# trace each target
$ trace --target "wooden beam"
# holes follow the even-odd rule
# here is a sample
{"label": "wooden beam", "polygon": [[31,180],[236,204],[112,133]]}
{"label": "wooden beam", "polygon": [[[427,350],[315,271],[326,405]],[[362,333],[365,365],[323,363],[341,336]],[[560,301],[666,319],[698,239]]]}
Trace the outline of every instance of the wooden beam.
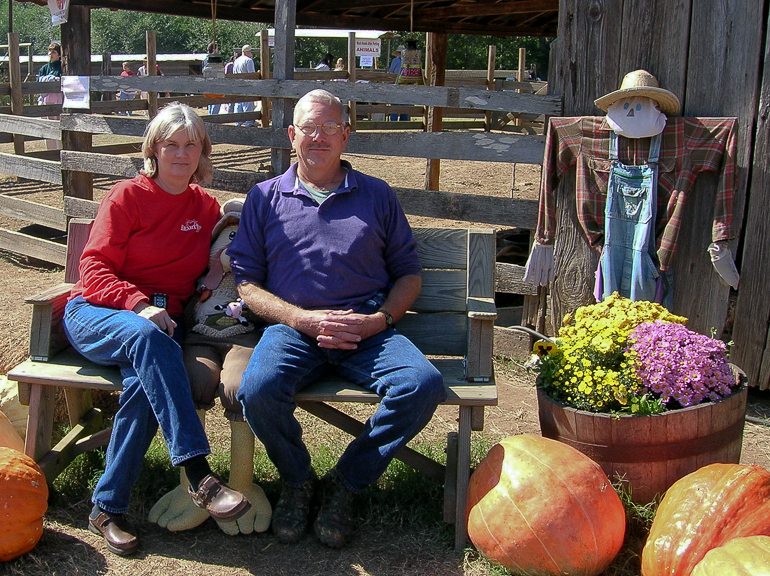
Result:
{"label": "wooden beam", "polygon": [[[274,73],[275,81],[261,81],[264,82],[290,82],[293,77],[295,56],[295,39],[294,32],[296,25],[296,0],[285,0],[277,4],[275,14],[275,30],[283,32],[276,35],[274,45]],[[275,94],[280,99],[272,101],[272,125],[274,129],[287,128],[292,121],[293,102],[287,98],[296,98],[318,86],[314,84],[314,87],[304,91],[299,95],[292,96]],[[272,148],[271,153],[271,163],[274,175],[283,174],[289,167],[291,163],[291,148]]]}
{"label": "wooden beam", "polygon": [[[428,63],[426,72],[428,77],[428,81],[431,86],[443,86],[445,82],[448,45],[447,34],[429,33],[427,38],[428,52]],[[440,175],[440,158],[434,157],[427,160],[424,188],[428,190],[438,190]],[[427,107],[426,131],[439,134],[442,130],[443,108]]]}
{"label": "wooden beam", "polygon": [[497,91],[490,91],[469,87],[441,87],[392,85],[377,83],[359,84],[331,81],[304,81],[278,78],[276,70],[276,78],[272,80],[249,80],[205,78],[201,76],[179,76],[158,78],[140,77],[90,77],[91,89],[95,91],[140,90],[152,90],[187,93],[208,93],[277,98],[297,99],[313,89],[324,88],[344,100],[399,104],[408,104],[509,112],[523,112],[559,116],[562,110],[561,97],[553,95],[539,95]]}
{"label": "wooden beam", "polygon": [[[91,30],[90,7],[86,6],[70,6],[69,15],[67,23],[61,25],[63,74],[73,76],[85,76],[90,74],[91,62]],[[93,199],[93,174],[81,171],[67,171],[61,176],[65,195],[89,199]],[[92,134],[70,131],[62,131],[62,145],[64,149],[89,152],[92,146]]]}
{"label": "wooden beam", "polygon": [[559,10],[559,0],[529,0],[530,1],[482,3],[478,3],[447,6],[439,8],[427,8],[415,10],[414,15],[415,19],[438,20],[446,18],[474,18],[482,16],[501,16],[528,13],[539,13]]}
{"label": "wooden beam", "polygon": [[[11,114],[21,116],[23,113],[23,99],[21,89],[21,77],[19,57],[19,33],[10,33],[7,34],[9,49],[9,85],[11,93]],[[13,135],[14,147],[14,152],[18,155],[23,154],[25,150],[23,137],[20,135]]]}
{"label": "wooden beam", "polygon": [[63,266],[66,261],[66,245],[39,238],[29,235],[4,229],[0,229],[0,249],[9,251],[14,253],[32,257],[43,261]]}
{"label": "wooden beam", "polygon": [[58,120],[27,118],[19,116],[0,114],[0,132],[6,133],[44,138],[60,139],[61,133]]}
{"label": "wooden beam", "polygon": [[0,173],[60,185],[62,184],[61,168],[59,162],[37,159],[11,154],[0,153]]}
{"label": "wooden beam", "polygon": [[62,209],[2,194],[0,197],[0,214],[19,220],[60,230],[66,230],[66,219]]}
{"label": "wooden beam", "polygon": [[[153,30],[146,30],[146,45],[147,63],[146,68],[148,76],[157,76],[156,63],[156,32]],[[158,93],[154,91],[147,92],[148,110],[148,114],[149,118],[154,118],[158,111]]]}

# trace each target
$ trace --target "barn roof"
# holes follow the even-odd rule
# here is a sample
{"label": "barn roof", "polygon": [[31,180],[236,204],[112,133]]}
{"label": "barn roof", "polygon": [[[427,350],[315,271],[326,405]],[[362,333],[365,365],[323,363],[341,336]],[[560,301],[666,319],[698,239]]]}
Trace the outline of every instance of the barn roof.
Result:
{"label": "barn roof", "polygon": [[[443,32],[453,34],[471,34],[501,36],[556,36],[559,0],[297,0],[296,25],[303,26],[360,29],[379,29],[397,31]],[[212,5],[216,6],[217,18],[227,20],[273,23],[275,19],[275,5],[282,0],[71,0],[71,5],[76,5],[207,18],[211,18]],[[45,5],[46,0],[20,0]]]}

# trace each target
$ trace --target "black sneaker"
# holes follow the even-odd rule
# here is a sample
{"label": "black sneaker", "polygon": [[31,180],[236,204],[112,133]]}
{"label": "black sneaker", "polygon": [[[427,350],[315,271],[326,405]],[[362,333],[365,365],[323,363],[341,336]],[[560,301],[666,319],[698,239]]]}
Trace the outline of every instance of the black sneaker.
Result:
{"label": "black sneaker", "polygon": [[345,487],[333,468],[321,481],[321,486],[323,501],[314,525],[314,531],[317,538],[324,544],[333,548],[340,548],[344,546],[355,531],[356,525],[353,506],[355,494]]}
{"label": "black sneaker", "polygon": [[311,471],[311,477],[301,486],[297,488],[283,485],[280,497],[273,511],[271,524],[273,533],[282,543],[296,543],[307,533],[311,506],[317,482],[316,474]]}

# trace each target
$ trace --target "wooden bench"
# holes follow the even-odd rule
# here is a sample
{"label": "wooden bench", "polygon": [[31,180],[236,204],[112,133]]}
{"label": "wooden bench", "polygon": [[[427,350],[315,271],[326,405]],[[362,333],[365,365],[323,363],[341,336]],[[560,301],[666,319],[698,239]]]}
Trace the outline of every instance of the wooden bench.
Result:
{"label": "wooden bench", "polygon": [[[398,324],[398,329],[412,340],[441,369],[448,394],[446,405],[458,406],[458,430],[448,435],[446,466],[407,447],[396,456],[410,466],[444,483],[444,520],[455,525],[455,547],[462,548],[466,543],[465,506],[470,467],[470,431],[484,429],[484,407],[498,404],[492,361],[493,326],[496,315],[494,300],[494,231],[489,229],[425,229],[415,229],[423,269],[423,291],[411,310]],[[122,390],[121,378],[117,369],[100,366],[86,360],[68,346],[61,324],[62,315],[73,282],[77,280],[77,264],[90,231],[92,220],[74,219],[70,221],[64,284],[27,299],[33,305],[30,341],[30,358],[8,372],[8,378],[19,382],[21,400],[30,407],[25,452],[39,463],[50,483],[78,454],[108,443],[110,430],[103,428],[102,412],[92,404],[90,390]],[[297,397],[299,406],[325,421],[353,435],[358,435],[365,425],[330,404],[343,402],[378,403],[379,397],[338,378],[327,378],[303,390]],[[71,430],[56,446],[52,446],[53,415],[56,388],[64,389]]]}

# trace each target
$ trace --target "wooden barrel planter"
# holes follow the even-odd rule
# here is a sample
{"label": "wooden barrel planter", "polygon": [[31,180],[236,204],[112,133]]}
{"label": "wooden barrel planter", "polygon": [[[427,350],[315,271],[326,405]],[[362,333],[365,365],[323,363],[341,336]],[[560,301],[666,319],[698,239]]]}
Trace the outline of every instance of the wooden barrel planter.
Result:
{"label": "wooden barrel planter", "polygon": [[652,501],[657,494],[663,494],[675,481],[705,465],[713,463],[739,463],[741,452],[747,396],[747,376],[737,368],[732,367],[740,386],[733,394],[721,400],[655,415],[626,415],[594,413],[572,408],[556,401],[538,387],[537,394],[541,432],[543,436],[561,441],[575,448],[599,463],[612,482],[618,475],[630,483],[633,502],[644,503]]}

